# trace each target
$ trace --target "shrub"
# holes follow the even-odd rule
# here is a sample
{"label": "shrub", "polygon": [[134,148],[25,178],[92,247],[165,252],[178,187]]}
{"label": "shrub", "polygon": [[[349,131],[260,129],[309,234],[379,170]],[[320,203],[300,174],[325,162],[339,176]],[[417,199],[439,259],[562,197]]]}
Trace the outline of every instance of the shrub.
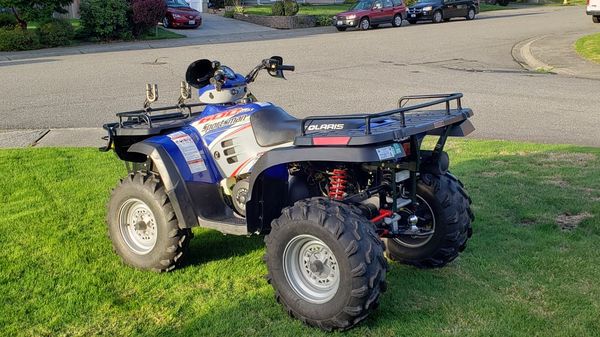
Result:
{"label": "shrub", "polygon": [[27,50],[39,48],[39,42],[37,34],[29,30],[25,30],[18,27],[12,28],[0,28],[0,51],[8,51]]}
{"label": "shrub", "polygon": [[350,4],[354,4],[358,1],[356,0],[344,0],[344,1],[343,3],[348,5]]}
{"label": "shrub", "polygon": [[40,42],[43,46],[53,47],[62,46],[70,44],[71,40],[74,36],[74,30],[70,22],[66,20],[62,19],[48,19],[48,20],[41,22],[38,29],[38,33]]}
{"label": "shrub", "polygon": [[129,30],[127,18],[128,5],[126,0],[82,0],[80,7],[81,24],[83,28],[90,36],[106,40],[109,39],[119,38]]}
{"label": "shrub", "polygon": [[284,16],[285,14],[283,1],[277,1],[272,4],[271,11],[273,16]]}
{"label": "shrub", "polygon": [[234,11],[225,11],[223,15],[226,18],[234,18]]}
{"label": "shrub", "polygon": [[330,15],[319,15],[314,17],[316,17],[316,26],[331,26],[332,24],[332,16]]}
{"label": "shrub", "polygon": [[283,2],[284,8],[284,12],[286,16],[293,16],[297,14],[299,10],[299,8],[298,3],[294,0],[284,0]]}
{"label": "shrub", "polygon": [[148,31],[156,26],[163,18],[166,12],[166,4],[164,0],[131,0],[131,21],[133,25],[133,35],[138,36]]}
{"label": "shrub", "polygon": [[17,25],[17,21],[14,15],[6,13],[0,13],[0,28],[13,28]]}

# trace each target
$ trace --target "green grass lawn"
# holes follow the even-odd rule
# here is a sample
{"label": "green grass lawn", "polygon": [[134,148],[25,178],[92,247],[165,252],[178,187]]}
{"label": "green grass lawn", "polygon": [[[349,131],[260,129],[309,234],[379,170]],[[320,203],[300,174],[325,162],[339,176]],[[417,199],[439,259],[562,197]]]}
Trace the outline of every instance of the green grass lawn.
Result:
{"label": "green grass lawn", "polygon": [[595,33],[597,34],[588,35],[581,38],[577,40],[574,47],[578,54],[587,59],[594,62],[600,63],[600,33]]}
{"label": "green grass lawn", "polygon": [[262,238],[225,236],[213,231],[195,228],[188,264],[175,272],[164,274],[140,271],[124,266],[112,251],[104,223],[106,203],[111,189],[126,172],[114,155],[91,149],[34,149],[0,150],[0,248],[0,336],[378,336],[598,336],[600,332],[600,184],[600,149],[556,145],[451,139],[448,147],[453,172],[463,180],[473,199],[476,218],[473,237],[466,251],[454,262],[440,270],[421,270],[393,263],[388,274],[389,290],[382,298],[380,308],[357,328],[345,333],[328,334],[302,325],[299,321],[289,318],[273,298],[273,291],[263,278],[266,270],[261,258],[264,252]]}

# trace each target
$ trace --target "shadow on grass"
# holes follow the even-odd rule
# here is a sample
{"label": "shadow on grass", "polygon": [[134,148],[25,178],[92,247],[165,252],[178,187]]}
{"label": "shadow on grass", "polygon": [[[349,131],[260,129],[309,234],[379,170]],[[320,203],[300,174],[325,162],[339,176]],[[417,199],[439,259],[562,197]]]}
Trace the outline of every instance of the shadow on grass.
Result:
{"label": "shadow on grass", "polygon": [[194,237],[190,243],[189,252],[186,258],[185,267],[201,264],[208,262],[236,257],[246,255],[251,252],[264,247],[263,237],[256,236],[248,237],[244,236],[226,235],[213,230],[194,229]]}

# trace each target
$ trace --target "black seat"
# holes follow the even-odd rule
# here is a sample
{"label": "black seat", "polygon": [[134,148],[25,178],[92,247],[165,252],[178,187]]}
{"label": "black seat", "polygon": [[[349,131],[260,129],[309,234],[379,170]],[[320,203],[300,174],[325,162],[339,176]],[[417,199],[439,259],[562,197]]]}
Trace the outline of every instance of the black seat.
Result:
{"label": "black seat", "polygon": [[[263,147],[273,146],[289,142],[294,141],[295,137],[301,135],[302,121],[290,115],[281,108],[274,106],[268,106],[252,114],[250,120],[257,143]],[[364,126],[364,121],[361,119],[327,119],[325,120],[311,120],[305,125],[306,129],[306,134],[323,133],[352,129],[356,129]]]}
{"label": "black seat", "polygon": [[261,146],[266,147],[273,146],[292,141],[296,138],[295,137],[301,134],[301,126],[302,120],[296,118],[290,115],[281,108],[273,106],[268,106],[252,114],[250,120],[257,143]]}

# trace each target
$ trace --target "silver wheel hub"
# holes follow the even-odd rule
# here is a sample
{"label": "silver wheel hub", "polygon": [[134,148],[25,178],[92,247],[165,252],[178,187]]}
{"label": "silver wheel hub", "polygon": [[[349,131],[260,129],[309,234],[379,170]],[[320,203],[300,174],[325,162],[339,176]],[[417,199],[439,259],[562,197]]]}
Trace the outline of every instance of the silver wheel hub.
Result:
{"label": "silver wheel hub", "polygon": [[310,303],[319,304],[326,303],[334,297],[339,287],[340,279],[340,273],[338,263],[336,258],[329,247],[322,241],[315,237],[310,235],[299,235],[290,240],[286,246],[283,255],[283,264],[284,274],[288,283],[298,296]]}
{"label": "silver wheel hub", "polygon": [[368,29],[369,27],[369,22],[367,20],[363,20],[362,23],[362,28],[364,29]]}
{"label": "silver wheel hub", "polygon": [[400,16],[396,16],[395,20],[395,24],[398,26],[400,26],[402,23],[402,18]]}
{"label": "silver wheel hub", "polygon": [[120,232],[123,240],[129,248],[137,254],[142,255],[148,254],[152,250],[156,244],[157,238],[157,227],[154,215],[146,203],[138,199],[132,198],[123,203],[119,211],[119,222]]}

